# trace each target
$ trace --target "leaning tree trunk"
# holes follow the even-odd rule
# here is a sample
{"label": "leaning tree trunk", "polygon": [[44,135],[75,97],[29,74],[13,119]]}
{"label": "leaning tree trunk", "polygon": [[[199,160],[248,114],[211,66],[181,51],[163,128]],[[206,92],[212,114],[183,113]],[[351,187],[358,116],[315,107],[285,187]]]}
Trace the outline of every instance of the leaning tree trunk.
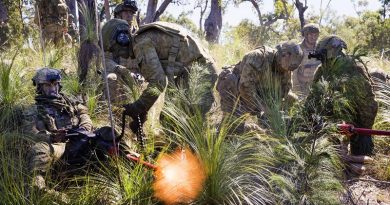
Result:
{"label": "leaning tree trunk", "polygon": [[153,22],[157,7],[158,1],[159,0],[149,0],[148,3],[147,7],[146,16],[142,23],[144,24]]}
{"label": "leaning tree trunk", "polygon": [[211,8],[209,16],[206,19],[204,25],[205,33],[205,37],[208,42],[213,43],[218,43],[219,37],[221,32],[222,24],[222,8],[220,3],[219,0],[211,0]]}

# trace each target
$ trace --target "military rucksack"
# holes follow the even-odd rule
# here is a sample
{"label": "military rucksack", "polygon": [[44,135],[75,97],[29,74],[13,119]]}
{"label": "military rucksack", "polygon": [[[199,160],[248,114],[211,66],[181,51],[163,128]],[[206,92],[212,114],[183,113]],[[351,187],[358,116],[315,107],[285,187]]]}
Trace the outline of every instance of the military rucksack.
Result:
{"label": "military rucksack", "polygon": [[185,28],[177,24],[165,22],[158,21],[141,26],[138,31],[134,34],[134,38],[148,31],[152,30],[156,30],[161,31],[171,36],[173,41],[171,48],[169,49],[168,58],[168,66],[167,64],[166,72],[169,74],[171,68],[177,64],[176,59],[180,50],[180,46],[188,46],[188,41],[189,39],[195,43],[201,55],[205,58],[210,58],[205,49],[201,45],[197,39],[193,38]]}

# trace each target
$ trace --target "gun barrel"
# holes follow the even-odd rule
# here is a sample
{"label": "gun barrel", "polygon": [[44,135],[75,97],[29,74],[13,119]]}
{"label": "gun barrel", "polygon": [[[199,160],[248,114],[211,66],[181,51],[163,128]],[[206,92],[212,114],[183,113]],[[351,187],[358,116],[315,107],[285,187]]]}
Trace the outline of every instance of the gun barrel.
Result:
{"label": "gun barrel", "polygon": [[147,167],[148,168],[155,170],[157,169],[157,166],[151,163],[144,161],[137,157],[130,155],[132,154],[127,154],[126,156],[129,160],[133,160],[131,161],[137,162]]}
{"label": "gun barrel", "polygon": [[353,134],[371,135],[377,135],[390,136],[390,131],[380,130],[376,130],[364,128],[357,128],[350,124],[346,124],[342,123],[344,124],[338,124],[337,126],[340,131],[345,134],[351,133],[349,134],[355,133]]}
{"label": "gun barrel", "polygon": [[352,131],[353,132],[357,134],[370,135],[379,135],[390,136],[390,131],[379,130],[375,130],[363,128],[353,128]]}

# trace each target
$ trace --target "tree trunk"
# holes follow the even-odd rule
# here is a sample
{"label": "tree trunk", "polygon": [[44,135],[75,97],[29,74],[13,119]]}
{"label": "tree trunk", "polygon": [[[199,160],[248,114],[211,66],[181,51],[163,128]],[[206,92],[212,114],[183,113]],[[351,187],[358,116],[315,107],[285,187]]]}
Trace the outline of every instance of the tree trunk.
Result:
{"label": "tree trunk", "polygon": [[305,23],[304,13],[308,7],[307,6],[307,0],[305,0],[305,6],[303,6],[303,3],[299,1],[301,0],[296,0],[295,3],[296,8],[298,9],[299,17],[301,28],[301,30],[304,26],[306,22]]}
{"label": "tree trunk", "polygon": [[146,16],[142,23],[144,24],[153,22],[157,7],[158,1],[159,0],[149,0],[148,3],[147,7]]}
{"label": "tree trunk", "polygon": [[206,19],[204,25],[205,33],[205,37],[208,42],[213,43],[218,43],[219,37],[221,32],[222,24],[222,8],[219,2],[219,0],[211,0],[211,8],[209,16]]}
{"label": "tree trunk", "polygon": [[164,0],[158,9],[155,13],[153,20],[153,22],[158,20],[161,15],[166,9],[168,6],[172,1],[173,0]]}
{"label": "tree trunk", "polygon": [[200,33],[203,33],[203,18],[205,13],[208,6],[208,4],[209,0],[207,0],[205,1],[205,5],[203,8],[201,4],[197,6],[200,8],[200,13],[199,26],[200,30],[199,28]]}
{"label": "tree trunk", "polygon": [[0,13],[1,20],[0,21],[0,50],[8,47],[12,45],[18,45],[16,46],[22,45],[24,41],[23,34],[23,29],[24,25],[20,15],[20,1],[14,0],[0,0],[0,9],[5,12]]}
{"label": "tree trunk", "polygon": [[258,4],[255,0],[246,0],[244,1],[249,1],[253,6],[255,9],[257,13],[260,25],[261,26],[265,25],[264,24],[261,11]]}
{"label": "tree trunk", "polygon": [[1,27],[2,23],[4,23],[8,21],[8,13],[6,8],[3,2],[3,0],[0,0],[0,25]]}
{"label": "tree trunk", "polygon": [[106,19],[107,21],[111,19],[110,8],[109,4],[109,0],[104,0],[104,7]]}

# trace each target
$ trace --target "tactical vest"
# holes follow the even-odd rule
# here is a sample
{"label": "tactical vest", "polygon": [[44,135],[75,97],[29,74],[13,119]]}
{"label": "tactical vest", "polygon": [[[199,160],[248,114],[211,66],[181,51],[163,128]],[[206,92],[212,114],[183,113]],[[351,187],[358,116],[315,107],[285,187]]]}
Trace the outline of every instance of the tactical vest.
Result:
{"label": "tactical vest", "polygon": [[64,98],[64,101],[60,103],[55,102],[51,103],[37,103],[38,119],[43,122],[47,130],[51,132],[60,129],[70,129],[79,125],[80,120],[78,117],[78,111],[76,107],[73,102],[68,99]]}

